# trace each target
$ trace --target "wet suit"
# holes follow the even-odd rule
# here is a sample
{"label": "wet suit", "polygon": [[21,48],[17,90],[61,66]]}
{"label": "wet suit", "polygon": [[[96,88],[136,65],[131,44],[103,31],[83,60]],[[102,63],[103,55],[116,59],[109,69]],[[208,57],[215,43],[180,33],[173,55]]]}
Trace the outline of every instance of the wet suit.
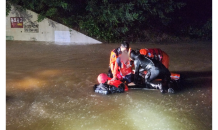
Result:
{"label": "wet suit", "polygon": [[[163,92],[167,89],[170,79],[170,75],[171,75],[168,69],[160,62],[156,60],[151,59],[146,56],[139,54],[137,54],[133,49],[130,54],[131,59],[134,60],[135,71],[134,82],[136,84],[138,84],[139,80],[139,71],[147,71],[144,78],[145,78],[146,87],[147,86],[152,88],[156,88],[161,90],[161,92]],[[156,85],[150,82],[157,78],[163,79],[162,80],[162,85]]]}

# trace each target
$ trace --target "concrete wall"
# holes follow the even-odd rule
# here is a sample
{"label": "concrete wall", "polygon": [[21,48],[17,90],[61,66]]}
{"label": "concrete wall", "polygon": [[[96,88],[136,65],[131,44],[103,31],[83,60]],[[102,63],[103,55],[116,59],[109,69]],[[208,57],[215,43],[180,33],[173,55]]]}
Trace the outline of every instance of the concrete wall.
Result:
{"label": "concrete wall", "polygon": [[[37,22],[37,18],[38,14],[29,10],[25,11],[20,11],[18,10],[14,7],[12,7],[12,11],[10,13],[6,18],[6,40],[14,40],[33,41],[39,41],[54,42],[60,44],[94,44],[101,43],[101,42],[85,35],[75,30],[68,28],[68,27],[53,21],[47,18],[40,22]],[[23,17],[23,28],[11,28],[10,16],[11,17]],[[29,25],[37,25],[34,27],[38,27],[37,31],[33,32],[27,30]]]}

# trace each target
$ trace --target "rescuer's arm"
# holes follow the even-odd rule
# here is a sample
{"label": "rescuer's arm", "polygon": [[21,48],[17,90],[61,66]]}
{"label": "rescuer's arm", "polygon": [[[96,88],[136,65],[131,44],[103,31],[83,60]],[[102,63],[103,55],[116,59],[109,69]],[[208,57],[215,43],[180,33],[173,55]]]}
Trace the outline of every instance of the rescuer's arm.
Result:
{"label": "rescuer's arm", "polygon": [[112,63],[110,64],[112,75],[114,72],[114,63]]}
{"label": "rescuer's arm", "polygon": [[114,67],[113,80],[117,79],[117,75],[119,72],[119,67],[117,62],[116,61]]}

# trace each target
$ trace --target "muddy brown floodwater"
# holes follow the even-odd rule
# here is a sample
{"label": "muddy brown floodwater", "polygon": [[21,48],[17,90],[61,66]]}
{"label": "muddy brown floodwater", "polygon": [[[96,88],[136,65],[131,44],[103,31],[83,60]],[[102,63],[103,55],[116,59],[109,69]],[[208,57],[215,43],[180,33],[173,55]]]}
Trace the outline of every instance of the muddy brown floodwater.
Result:
{"label": "muddy brown floodwater", "polygon": [[112,49],[117,47],[121,44],[76,45],[61,45],[49,44],[41,42],[29,42],[7,41],[6,44],[6,126],[7,130],[208,130],[212,129],[212,42],[201,42],[170,44],[131,44],[132,49],[141,48],[159,48],[167,52],[170,57],[170,71],[181,73],[185,78],[184,85],[184,89],[174,94],[162,94],[158,91],[154,90],[130,90],[124,93],[109,95],[103,95],[94,93],[92,87],[97,82],[96,79],[99,74],[108,70],[109,56]]}

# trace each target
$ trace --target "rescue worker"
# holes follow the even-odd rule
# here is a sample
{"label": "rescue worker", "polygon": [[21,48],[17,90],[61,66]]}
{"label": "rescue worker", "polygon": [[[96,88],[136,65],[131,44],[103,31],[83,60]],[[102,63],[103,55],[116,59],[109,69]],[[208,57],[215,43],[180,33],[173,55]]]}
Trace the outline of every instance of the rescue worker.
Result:
{"label": "rescue worker", "polygon": [[[126,50],[122,52],[122,53],[116,60],[114,68],[113,79],[111,80],[116,80],[116,79],[120,80],[125,83],[128,84],[131,82],[132,82],[133,78],[133,67],[134,67],[133,63],[130,59],[128,53],[128,51]],[[120,74],[120,78],[119,76]]]}
{"label": "rescue worker", "polygon": [[158,60],[159,61],[167,68],[169,68],[169,57],[165,52],[158,48],[153,48],[149,49],[146,48],[142,49],[139,50],[140,54],[145,55],[151,58],[152,59]]}
{"label": "rescue worker", "polygon": [[[159,90],[163,93],[168,89],[169,94],[170,93],[174,93],[174,91],[171,87],[170,89],[167,88],[171,86],[169,86],[170,76],[171,75],[168,69],[160,62],[156,60],[154,60],[148,57],[135,52],[134,50],[131,50],[130,55],[131,58],[134,62],[135,69],[134,82],[136,84],[138,84],[139,80],[139,69],[143,71],[147,71],[147,72],[144,77],[145,78],[145,82],[148,87],[152,88],[161,89]],[[157,78],[163,79],[162,80],[162,84],[155,84],[150,82]]]}
{"label": "rescue worker", "polygon": [[[169,56],[165,52],[158,48],[151,48],[153,49],[149,48],[151,49],[143,48],[145,49],[141,49],[139,50],[140,54],[144,55],[152,59],[153,59],[160,61],[168,70],[169,66]],[[171,73],[171,79],[174,80],[174,81],[179,79],[180,78],[180,74],[176,73]]]}
{"label": "rescue worker", "polygon": [[128,42],[124,41],[121,45],[121,46],[111,51],[110,60],[108,73],[108,77],[112,78],[113,76],[115,63],[118,56],[119,58],[119,55],[123,52],[121,51],[125,51],[130,52],[131,48],[129,48],[129,46]]}
{"label": "rescue worker", "polygon": [[[155,59],[159,61],[167,68],[169,68],[169,56],[165,52],[158,48],[153,48],[149,49],[145,48],[139,50],[140,54],[145,55],[153,59]],[[112,78],[113,76],[114,71],[114,67],[116,59],[122,52],[123,51],[127,50],[129,54],[131,50],[131,48],[129,46],[128,42],[124,41],[121,45],[121,46],[111,51],[109,67],[108,74],[108,76]]]}

